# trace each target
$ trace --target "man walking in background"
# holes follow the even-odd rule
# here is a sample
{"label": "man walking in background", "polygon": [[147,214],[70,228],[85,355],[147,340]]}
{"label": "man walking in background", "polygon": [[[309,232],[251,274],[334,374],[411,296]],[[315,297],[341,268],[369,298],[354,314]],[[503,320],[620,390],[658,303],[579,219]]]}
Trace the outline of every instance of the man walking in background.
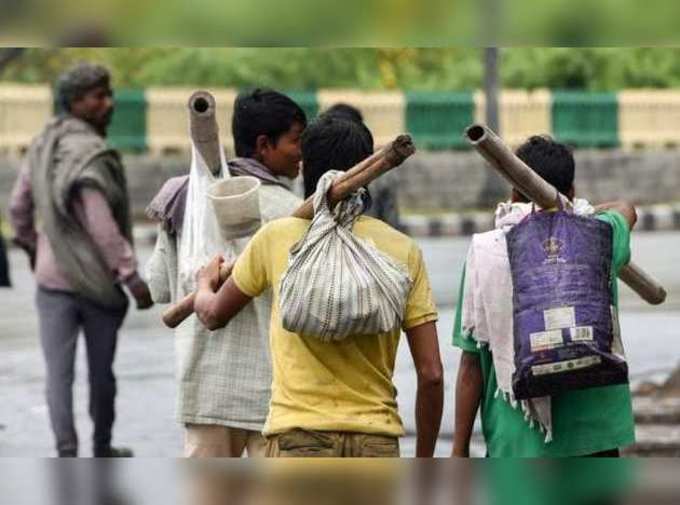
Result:
{"label": "man walking in background", "polygon": [[2,219],[0,219],[0,287],[10,287],[11,285],[9,264],[7,251],[4,238],[2,234]]}
{"label": "man walking in background", "polygon": [[[82,62],[61,75],[56,86],[57,99],[62,110],[32,142],[12,193],[10,205],[11,218],[16,234],[15,243],[27,253],[38,285],[36,300],[40,323],[40,336],[47,367],[47,402],[58,455],[62,457],[78,456],[79,443],[74,421],[72,392],[77,339],[81,328],[85,337],[89,370],[89,412],[94,424],[93,451],[95,457],[132,456],[131,450],[111,446],[115,409],[116,381],[113,369],[118,333],[128,308],[128,300],[121,286],[126,286],[136,300],[138,309],[149,308],[152,304],[147,284],[139,277],[132,242],[132,229],[125,173],[118,153],[107,146],[105,139],[114,108],[109,71],[100,66]],[[36,215],[41,225],[38,230],[35,225]]]}

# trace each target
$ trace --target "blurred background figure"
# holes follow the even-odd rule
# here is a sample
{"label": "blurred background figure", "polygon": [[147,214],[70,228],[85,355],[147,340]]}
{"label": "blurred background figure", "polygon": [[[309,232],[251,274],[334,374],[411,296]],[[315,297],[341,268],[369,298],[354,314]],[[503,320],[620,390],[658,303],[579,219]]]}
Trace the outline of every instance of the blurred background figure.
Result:
{"label": "blurred background figure", "polygon": [[[2,232],[2,219],[0,215],[0,287],[10,287],[11,285],[9,267],[8,255],[6,246]],[[23,48],[6,48],[0,50],[0,75],[2,72],[3,68],[13,60],[20,56],[23,51]]]}
{"label": "blurred background figure", "polygon": [[[149,308],[152,304],[148,288],[137,272],[137,264],[132,244],[132,227],[125,174],[118,153],[107,146],[105,139],[114,108],[109,71],[101,66],[82,62],[61,75],[57,83],[57,96],[62,112],[50,120],[42,132],[32,142],[12,192],[10,211],[15,233],[14,243],[26,252],[38,286],[36,301],[39,315],[41,340],[47,367],[47,402],[58,455],[62,457],[78,456],[79,445],[74,420],[72,391],[77,339],[81,328],[85,336],[90,379],[89,412],[94,425],[93,454],[97,457],[132,456],[130,449],[118,449],[111,446],[112,430],[115,414],[116,381],[113,368],[118,333],[128,308],[128,300],[120,285],[125,285],[136,300],[139,309]],[[39,231],[35,225],[36,214],[41,224]]]}
{"label": "blurred background figure", "polygon": [[[371,198],[372,204],[365,214],[374,217],[383,221],[396,229],[400,229],[398,198],[398,189],[399,181],[395,170],[392,170],[374,181],[368,187]],[[360,111],[354,106],[344,103],[337,103],[325,111],[324,114],[343,119],[363,124],[364,120]],[[370,141],[373,142],[372,136]]]}
{"label": "blurred background figure", "polygon": [[8,257],[4,238],[2,234],[2,221],[0,218],[0,287],[9,287],[11,286]]}

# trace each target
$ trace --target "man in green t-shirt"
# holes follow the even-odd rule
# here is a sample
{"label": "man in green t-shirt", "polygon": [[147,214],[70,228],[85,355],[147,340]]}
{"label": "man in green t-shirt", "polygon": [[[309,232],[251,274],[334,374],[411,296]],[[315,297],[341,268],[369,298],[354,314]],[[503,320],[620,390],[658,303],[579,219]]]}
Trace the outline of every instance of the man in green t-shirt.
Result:
{"label": "man in green t-shirt", "polygon": [[[501,344],[497,349],[512,349],[512,293],[505,237],[508,230],[531,212],[532,206],[524,196],[513,188],[511,203],[499,205],[496,215],[496,230],[473,236],[473,242],[484,244],[484,260],[479,263],[487,282],[473,285],[487,292],[477,293],[467,292],[465,278],[472,267],[468,264],[463,270],[453,336],[453,345],[462,349],[456,388],[453,456],[468,456],[470,439],[477,410],[481,408],[481,422],[488,455],[492,457],[556,457],[593,455],[618,456],[619,448],[634,443],[634,424],[630,390],[628,384],[577,390],[551,396],[549,406],[552,429],[549,437],[525,417],[525,413],[499,389],[497,367],[512,366],[512,359],[494,359],[493,348],[475,340],[475,328],[464,330],[463,317],[465,298],[474,296],[476,317],[485,322],[484,331],[492,333]],[[589,214],[595,211],[594,217],[610,224],[613,230],[612,276],[617,276],[619,271],[630,260],[630,231],[637,219],[634,207],[626,202],[612,202],[592,208],[583,200],[574,200],[574,158],[567,147],[547,137],[536,136],[531,138],[517,150],[518,157],[573,202],[575,213]],[[618,322],[618,303],[617,282],[612,282],[613,317]]]}

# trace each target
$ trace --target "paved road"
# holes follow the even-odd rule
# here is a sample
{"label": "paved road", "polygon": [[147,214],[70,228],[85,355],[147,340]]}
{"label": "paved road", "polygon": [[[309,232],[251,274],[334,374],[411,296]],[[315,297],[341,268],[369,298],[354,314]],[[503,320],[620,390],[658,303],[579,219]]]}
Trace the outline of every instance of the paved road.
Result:
{"label": "paved road", "polygon": [[[138,456],[153,457],[177,456],[181,454],[182,434],[174,419],[175,386],[173,377],[174,357],[172,334],[159,325],[160,308],[145,312],[131,311],[123,328],[116,365],[119,382],[118,417],[115,442],[135,447]],[[43,396],[44,369],[37,336],[37,322],[33,304],[34,285],[24,259],[18,251],[12,251],[11,258],[15,288],[0,292],[0,456],[44,456],[52,454],[52,443]],[[680,233],[638,234],[634,238],[634,259],[663,281],[669,289],[669,302],[661,308],[652,308],[643,304],[629,289],[623,287],[621,297],[623,330],[633,379],[661,379],[680,359],[680,269],[676,268],[680,243]],[[450,453],[450,435],[452,430],[453,398],[452,385],[456,372],[459,353],[449,345],[460,270],[467,246],[466,238],[448,239],[420,239],[441,315],[438,325],[443,358],[446,369],[446,404],[438,455]],[[401,412],[410,433],[414,431],[415,376],[406,345],[401,345],[395,375]],[[76,406],[79,432],[83,441],[83,454],[89,454],[90,425],[86,410],[86,364],[81,344],[77,363]],[[413,453],[413,437],[407,437],[402,444],[404,456]],[[150,252],[149,246],[142,246],[140,252],[143,262]],[[475,448],[478,454],[484,450],[478,443]]]}

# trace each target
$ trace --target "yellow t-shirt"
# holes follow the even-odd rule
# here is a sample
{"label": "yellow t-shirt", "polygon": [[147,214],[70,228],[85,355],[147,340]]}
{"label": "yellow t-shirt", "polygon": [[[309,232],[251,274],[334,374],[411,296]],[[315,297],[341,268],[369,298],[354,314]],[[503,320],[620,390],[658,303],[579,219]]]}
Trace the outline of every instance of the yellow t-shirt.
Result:
{"label": "yellow t-shirt", "polygon": [[[351,336],[339,342],[324,342],[313,337],[304,337],[284,330],[279,312],[279,287],[281,278],[287,268],[289,251],[306,233],[311,221],[295,218],[284,218],[269,223],[256,234],[239,257],[232,274],[234,282],[243,293],[255,297],[273,285],[273,302],[270,331],[270,338],[273,372],[272,396],[264,433],[268,435],[285,432],[296,428],[325,431],[343,431],[400,436],[404,434],[402,422],[397,410],[396,389],[391,381],[401,332],[398,328],[386,334]],[[408,268],[412,283],[402,327],[406,330],[438,319],[429,281],[420,250],[413,240],[378,220],[362,216],[355,223],[353,232]]]}

